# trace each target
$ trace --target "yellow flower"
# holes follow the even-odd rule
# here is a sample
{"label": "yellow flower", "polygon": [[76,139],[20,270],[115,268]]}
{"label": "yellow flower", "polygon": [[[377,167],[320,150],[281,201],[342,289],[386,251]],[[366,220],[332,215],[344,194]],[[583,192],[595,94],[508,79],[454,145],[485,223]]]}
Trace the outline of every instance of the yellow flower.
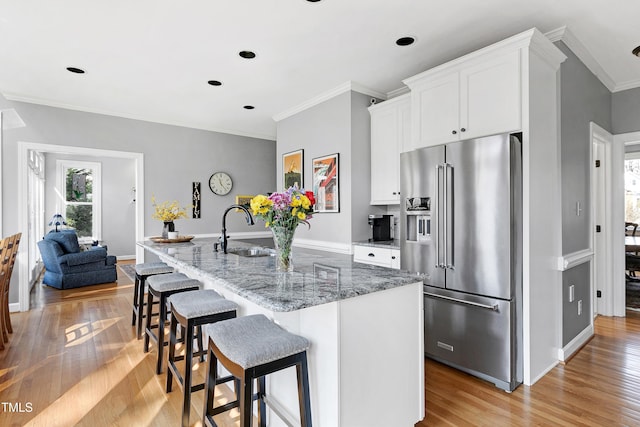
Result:
{"label": "yellow flower", "polygon": [[303,195],[301,195],[301,204],[303,208],[303,209],[308,210],[310,209],[311,205],[310,201],[307,196]]}
{"label": "yellow flower", "polygon": [[304,220],[306,218],[306,214],[302,211],[297,213],[297,216],[300,220]]}
{"label": "yellow flower", "polygon": [[295,206],[292,210],[291,214],[294,216],[295,216],[298,210]]}
{"label": "yellow flower", "polygon": [[266,214],[269,210],[269,209],[273,202],[263,195],[258,195],[251,199],[250,204],[254,215]]}
{"label": "yellow flower", "polygon": [[152,218],[160,220],[166,222],[173,221],[180,218],[187,218],[186,209],[190,206],[183,208],[179,206],[177,201],[170,202],[166,201],[159,204],[156,203],[155,195],[151,199],[153,206],[155,210],[153,214],[152,213]]}

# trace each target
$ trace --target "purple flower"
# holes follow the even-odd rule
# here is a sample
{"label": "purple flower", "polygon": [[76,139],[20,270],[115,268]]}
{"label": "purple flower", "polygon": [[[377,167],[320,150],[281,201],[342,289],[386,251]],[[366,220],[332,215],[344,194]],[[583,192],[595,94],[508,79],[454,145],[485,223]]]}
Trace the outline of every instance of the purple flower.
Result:
{"label": "purple flower", "polygon": [[291,201],[291,194],[287,192],[282,193],[274,193],[269,196],[269,198],[273,203],[273,208],[276,210],[281,210],[288,209],[289,205]]}

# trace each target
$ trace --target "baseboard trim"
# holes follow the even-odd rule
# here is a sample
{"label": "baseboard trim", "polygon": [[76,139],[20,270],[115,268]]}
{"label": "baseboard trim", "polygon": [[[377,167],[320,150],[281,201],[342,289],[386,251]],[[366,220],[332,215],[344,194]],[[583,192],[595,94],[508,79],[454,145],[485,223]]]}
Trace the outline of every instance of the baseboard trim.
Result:
{"label": "baseboard trim", "polygon": [[318,240],[306,239],[295,238],[293,244],[294,247],[302,247],[300,248],[319,250],[337,253],[341,254],[352,255],[352,244],[348,243],[348,244],[325,241]]}
{"label": "baseboard trim", "polygon": [[10,303],[9,306],[9,311],[12,312],[19,312],[20,310],[20,304],[18,303]]}
{"label": "baseboard trim", "polygon": [[[269,231],[257,231],[243,232],[239,232],[230,231],[228,234],[228,238],[238,240],[246,239],[251,238],[268,238],[272,237],[272,233]],[[191,234],[196,238],[219,238],[221,235],[220,231],[219,233]],[[149,240],[151,236],[147,236],[144,240]]]}
{"label": "baseboard trim", "polygon": [[134,255],[120,255],[122,256],[118,256],[115,258],[119,261],[134,260],[136,259],[136,256]]}
{"label": "baseboard trim", "polygon": [[558,350],[558,358],[561,362],[565,363],[570,359],[585,345],[593,338],[594,334],[594,329],[592,324],[591,324],[586,328],[564,347]]}
{"label": "baseboard trim", "polygon": [[533,385],[539,380],[542,378],[549,372],[558,365],[557,361],[551,364],[544,370],[538,375],[534,378],[532,378],[528,384],[525,380],[524,384],[528,386],[532,386]]}

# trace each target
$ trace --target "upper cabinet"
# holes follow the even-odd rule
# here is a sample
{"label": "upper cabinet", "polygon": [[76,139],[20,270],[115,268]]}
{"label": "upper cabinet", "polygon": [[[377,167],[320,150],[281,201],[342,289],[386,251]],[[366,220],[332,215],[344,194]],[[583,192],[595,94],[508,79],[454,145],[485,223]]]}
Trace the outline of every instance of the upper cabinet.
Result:
{"label": "upper cabinet", "polygon": [[506,52],[502,50],[486,53],[482,56],[472,55],[470,59],[457,60],[425,72],[404,81],[411,89],[412,129],[412,149],[521,129],[521,108],[522,104],[521,89],[522,76],[520,62],[520,50],[512,48]]}
{"label": "upper cabinet", "polygon": [[371,205],[383,205],[398,204],[400,199],[400,161],[399,156],[401,152],[409,149],[411,136],[410,125],[411,120],[410,109],[410,95],[406,94],[369,107],[371,118]]}

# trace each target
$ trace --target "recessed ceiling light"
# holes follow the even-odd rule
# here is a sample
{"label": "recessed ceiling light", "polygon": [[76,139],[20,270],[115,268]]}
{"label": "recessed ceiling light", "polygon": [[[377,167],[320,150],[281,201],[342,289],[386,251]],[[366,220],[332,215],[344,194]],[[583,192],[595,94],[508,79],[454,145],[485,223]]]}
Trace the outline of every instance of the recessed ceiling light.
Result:
{"label": "recessed ceiling light", "polygon": [[250,110],[251,110],[255,108],[254,106],[250,105],[246,105],[242,107],[245,109]]}
{"label": "recessed ceiling light", "polygon": [[250,51],[242,51],[238,54],[243,58],[248,59],[252,59],[256,57],[256,55],[254,52]]}
{"label": "recessed ceiling light", "polygon": [[223,83],[217,80],[210,80],[207,82],[209,85],[216,86],[221,86],[222,84]]}
{"label": "recessed ceiling light", "polygon": [[640,46],[639,46],[632,50],[633,55],[640,57]]}
{"label": "recessed ceiling light", "polygon": [[408,46],[414,43],[415,41],[415,37],[407,36],[403,37],[402,37],[396,40],[396,44],[399,46]]}
{"label": "recessed ceiling light", "polygon": [[85,73],[85,71],[79,68],[73,67],[67,67],[66,69],[71,72],[74,73],[81,74]]}

